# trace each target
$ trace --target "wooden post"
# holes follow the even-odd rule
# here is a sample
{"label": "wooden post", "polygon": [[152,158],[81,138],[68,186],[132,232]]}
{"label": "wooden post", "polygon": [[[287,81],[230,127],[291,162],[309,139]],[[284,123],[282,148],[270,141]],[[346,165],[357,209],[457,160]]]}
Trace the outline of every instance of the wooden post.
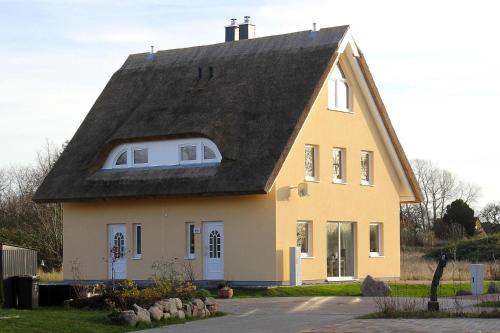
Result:
{"label": "wooden post", "polygon": [[428,303],[428,310],[431,311],[439,311],[439,304],[437,296],[437,289],[439,285],[440,281],[442,277],[443,271],[447,263],[447,259],[446,254],[442,254],[440,258],[435,272],[432,280],[431,289],[430,300]]}

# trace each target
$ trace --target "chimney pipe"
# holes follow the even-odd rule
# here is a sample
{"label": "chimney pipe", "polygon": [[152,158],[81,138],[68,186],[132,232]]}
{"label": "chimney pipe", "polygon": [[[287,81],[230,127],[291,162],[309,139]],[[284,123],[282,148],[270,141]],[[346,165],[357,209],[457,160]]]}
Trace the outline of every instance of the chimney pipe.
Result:
{"label": "chimney pipe", "polygon": [[251,23],[250,22],[250,16],[244,16],[244,23],[240,24],[239,27],[239,39],[241,40],[246,39],[250,39],[255,38],[256,32],[255,25]]}
{"label": "chimney pipe", "polygon": [[232,17],[230,25],[225,27],[225,41],[228,42],[236,41],[240,39],[239,36],[239,28],[237,24],[236,23],[237,19]]}
{"label": "chimney pipe", "polygon": [[317,31],[317,27],[315,26],[318,24],[314,23],[313,24],[313,31]]}

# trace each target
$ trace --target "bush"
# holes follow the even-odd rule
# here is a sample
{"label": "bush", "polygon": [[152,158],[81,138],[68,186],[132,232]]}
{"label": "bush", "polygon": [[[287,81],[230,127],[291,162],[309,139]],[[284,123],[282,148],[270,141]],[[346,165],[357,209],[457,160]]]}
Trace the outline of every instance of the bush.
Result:
{"label": "bush", "polygon": [[484,262],[493,261],[497,258],[500,258],[500,233],[496,234],[476,237],[456,242],[451,243],[445,246],[433,250],[424,255],[424,258],[429,259],[438,259],[443,253],[448,255],[451,258],[458,260],[463,260],[475,262]]}
{"label": "bush", "polygon": [[195,295],[196,297],[201,299],[204,300],[208,297],[210,297],[212,296],[209,290],[205,289],[200,289],[198,290],[197,290]]}

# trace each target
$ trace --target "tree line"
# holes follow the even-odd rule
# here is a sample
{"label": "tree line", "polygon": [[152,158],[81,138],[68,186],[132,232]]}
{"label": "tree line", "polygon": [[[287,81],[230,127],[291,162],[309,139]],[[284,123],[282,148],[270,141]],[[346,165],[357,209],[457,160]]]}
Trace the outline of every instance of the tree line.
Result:
{"label": "tree line", "polygon": [[34,165],[0,168],[0,243],[4,243],[28,247],[38,250],[39,261],[43,260],[47,269],[60,269],[62,264],[63,246],[62,223],[62,204],[36,204],[31,200],[36,190],[57,160],[64,148],[48,144],[38,153]]}

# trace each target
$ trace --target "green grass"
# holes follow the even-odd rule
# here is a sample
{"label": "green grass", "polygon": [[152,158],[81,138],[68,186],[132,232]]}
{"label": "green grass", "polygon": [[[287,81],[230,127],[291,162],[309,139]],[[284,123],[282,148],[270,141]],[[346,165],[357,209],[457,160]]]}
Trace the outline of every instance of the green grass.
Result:
{"label": "green grass", "polygon": [[180,324],[192,320],[199,320],[194,318],[187,320],[173,319],[161,322],[155,322],[149,325],[143,324],[133,327],[122,326],[112,324],[107,317],[108,312],[102,311],[68,309],[57,307],[52,308],[42,308],[35,310],[6,310],[0,309],[0,314],[9,315],[16,315],[21,318],[4,319],[0,319],[0,332],[5,333],[23,333],[27,332],[34,333],[73,333],[77,332],[82,333],[120,333],[133,331],[172,324]]}
{"label": "green grass", "polygon": [[477,306],[482,307],[493,307],[497,308],[500,307],[500,300],[496,300],[498,301],[485,301],[477,304]]}
{"label": "green grass", "polygon": [[[289,297],[312,296],[361,296],[361,283],[339,283],[337,284],[329,284],[291,287],[279,287],[268,289],[234,289],[234,298],[264,297]],[[428,297],[430,294],[430,285],[426,284],[415,284],[389,283],[392,290],[392,296],[401,297]],[[466,290],[470,290],[470,283],[443,283],[438,289],[438,297],[447,297],[454,296],[458,290],[462,289]],[[484,290],[487,290],[488,282],[484,282]],[[215,297],[214,291],[212,291]]]}

